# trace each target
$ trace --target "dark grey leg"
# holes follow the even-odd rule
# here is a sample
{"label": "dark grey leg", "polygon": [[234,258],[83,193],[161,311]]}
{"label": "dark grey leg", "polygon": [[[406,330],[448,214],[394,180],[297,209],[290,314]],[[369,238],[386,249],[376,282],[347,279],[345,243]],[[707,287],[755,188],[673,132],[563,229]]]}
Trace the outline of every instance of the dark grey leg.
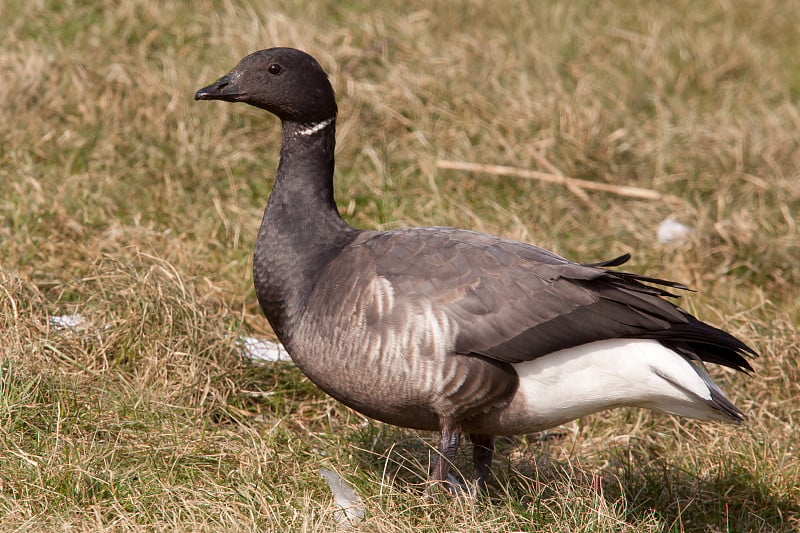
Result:
{"label": "dark grey leg", "polygon": [[487,435],[470,434],[470,438],[473,443],[473,455],[474,471],[472,481],[477,487],[479,492],[485,494],[486,492],[486,485],[488,478],[492,461],[494,449],[494,440],[493,436]]}
{"label": "dark grey leg", "polygon": [[440,482],[451,491],[453,490],[449,487],[448,477],[449,469],[455,458],[460,441],[461,432],[459,427],[453,420],[442,420],[441,434],[438,449],[439,456],[431,474],[431,480]]}

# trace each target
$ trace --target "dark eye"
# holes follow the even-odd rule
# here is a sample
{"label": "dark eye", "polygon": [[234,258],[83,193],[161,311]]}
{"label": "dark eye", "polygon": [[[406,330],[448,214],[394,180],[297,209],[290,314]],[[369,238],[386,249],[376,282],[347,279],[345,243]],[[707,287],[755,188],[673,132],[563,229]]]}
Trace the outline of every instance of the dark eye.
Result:
{"label": "dark eye", "polygon": [[271,74],[276,75],[281,73],[282,69],[282,67],[278,64],[272,64],[268,66],[268,72]]}

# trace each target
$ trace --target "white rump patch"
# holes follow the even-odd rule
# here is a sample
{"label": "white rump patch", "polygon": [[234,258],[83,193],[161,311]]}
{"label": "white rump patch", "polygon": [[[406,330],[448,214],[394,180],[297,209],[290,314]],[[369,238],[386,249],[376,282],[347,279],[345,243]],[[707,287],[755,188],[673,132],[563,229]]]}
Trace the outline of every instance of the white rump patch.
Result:
{"label": "white rump patch", "polygon": [[312,135],[324,129],[329,126],[333,122],[333,118],[329,118],[325,120],[317,123],[307,125],[304,129],[298,130],[298,135],[308,136]]}
{"label": "white rump patch", "polygon": [[640,339],[610,339],[563,350],[532,360],[513,365],[520,378],[520,388],[512,403],[531,417],[531,424],[549,427],[605,409],[622,406],[647,408],[662,412],[702,419],[730,420],[725,414],[712,406],[711,386],[716,388],[708,377],[704,380],[700,373],[705,372],[677,353],[654,340]]}

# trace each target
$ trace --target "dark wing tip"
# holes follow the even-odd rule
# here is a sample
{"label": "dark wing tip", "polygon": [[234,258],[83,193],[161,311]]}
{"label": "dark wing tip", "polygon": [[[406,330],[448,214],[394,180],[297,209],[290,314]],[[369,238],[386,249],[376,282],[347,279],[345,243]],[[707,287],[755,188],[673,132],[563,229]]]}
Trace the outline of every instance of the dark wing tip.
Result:
{"label": "dark wing tip", "polygon": [[629,261],[632,257],[630,253],[626,253],[611,259],[593,263],[584,263],[583,266],[592,267],[615,267],[624,264]]}

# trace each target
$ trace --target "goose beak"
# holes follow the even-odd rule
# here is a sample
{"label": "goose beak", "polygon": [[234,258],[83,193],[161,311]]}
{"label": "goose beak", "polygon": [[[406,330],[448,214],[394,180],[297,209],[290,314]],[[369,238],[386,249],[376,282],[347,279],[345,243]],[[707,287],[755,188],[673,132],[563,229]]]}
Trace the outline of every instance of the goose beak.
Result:
{"label": "goose beak", "polygon": [[220,100],[233,102],[242,100],[247,95],[238,87],[238,82],[239,74],[234,71],[232,71],[208,86],[200,89],[195,93],[194,100]]}

